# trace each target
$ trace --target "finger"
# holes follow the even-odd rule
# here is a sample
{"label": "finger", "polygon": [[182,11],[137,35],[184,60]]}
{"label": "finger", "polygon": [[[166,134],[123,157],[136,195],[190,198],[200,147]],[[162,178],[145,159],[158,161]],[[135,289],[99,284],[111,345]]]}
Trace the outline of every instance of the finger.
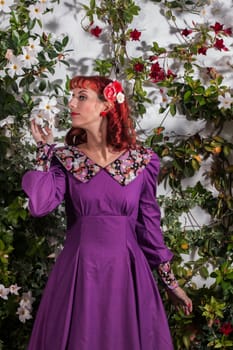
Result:
{"label": "finger", "polygon": [[191,301],[188,301],[184,307],[185,308],[185,312],[188,316],[193,310],[192,303]]}
{"label": "finger", "polygon": [[33,131],[35,131],[36,124],[34,119],[32,120],[31,120],[30,124],[32,132]]}
{"label": "finger", "polygon": [[45,131],[46,129],[47,134],[51,134],[52,133],[52,129],[48,126],[45,126]]}

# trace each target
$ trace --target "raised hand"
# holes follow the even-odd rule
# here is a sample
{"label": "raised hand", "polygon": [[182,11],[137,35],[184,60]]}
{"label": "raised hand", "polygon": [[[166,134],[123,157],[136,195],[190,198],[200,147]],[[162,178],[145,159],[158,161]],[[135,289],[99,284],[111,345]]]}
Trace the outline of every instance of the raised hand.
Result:
{"label": "raised hand", "polygon": [[43,128],[40,125],[36,124],[35,120],[32,120],[31,123],[31,132],[34,139],[36,143],[41,142],[45,144],[46,143],[50,144],[53,143],[54,139],[53,134],[51,129],[47,126]]}

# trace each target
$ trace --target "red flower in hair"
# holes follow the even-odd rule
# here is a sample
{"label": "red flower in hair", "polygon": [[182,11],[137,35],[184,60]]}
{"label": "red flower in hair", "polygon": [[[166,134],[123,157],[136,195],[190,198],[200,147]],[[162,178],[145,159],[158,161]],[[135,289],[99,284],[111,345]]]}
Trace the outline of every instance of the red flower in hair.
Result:
{"label": "red flower in hair", "polygon": [[141,34],[141,32],[136,29],[134,29],[134,30],[130,32],[130,39],[134,41],[139,41]]}
{"label": "red flower in hair", "polygon": [[106,100],[111,102],[115,102],[116,101],[119,103],[123,103],[125,99],[122,86],[119,82],[115,80],[107,85],[104,89],[103,93]]}
{"label": "red flower in hair", "polygon": [[95,27],[90,30],[90,33],[96,37],[99,37],[100,33],[101,35],[102,29],[98,26]]}

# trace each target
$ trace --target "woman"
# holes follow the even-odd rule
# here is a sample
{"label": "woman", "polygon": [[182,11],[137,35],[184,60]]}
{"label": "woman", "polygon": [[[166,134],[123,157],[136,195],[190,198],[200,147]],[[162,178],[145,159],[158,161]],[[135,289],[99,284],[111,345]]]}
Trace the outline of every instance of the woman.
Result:
{"label": "woman", "polygon": [[179,286],[170,268],[170,262],[173,256],[164,243],[160,227],[160,211],[155,200],[156,190],[155,180],[159,170],[159,160],[154,152],[137,144],[124,92],[120,83],[103,77],[92,76],[86,77],[78,76],[71,80],[70,87],[73,93],[69,103],[72,121],[72,127],[66,137],[66,145],[62,147],[49,146],[52,141],[51,130],[46,136],[36,124],[32,122],[32,134],[38,146],[37,170],[28,171],[23,178],[23,188],[29,198],[29,208],[32,215],[43,216],[49,213],[65,199],[67,218],[67,232],[64,248],[58,258],[48,280],[36,318],[28,350],[171,350],[173,347],[166,317],[157,286],[150,269],[156,268],[169,293],[188,315],[192,310],[192,302],[186,294]]}

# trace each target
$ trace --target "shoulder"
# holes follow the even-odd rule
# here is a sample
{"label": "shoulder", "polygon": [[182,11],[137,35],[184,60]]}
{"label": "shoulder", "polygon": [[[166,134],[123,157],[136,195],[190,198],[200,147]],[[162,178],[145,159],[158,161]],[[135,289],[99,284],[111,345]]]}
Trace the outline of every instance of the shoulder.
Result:
{"label": "shoulder", "polygon": [[131,154],[133,158],[141,163],[141,165],[144,169],[143,173],[145,177],[149,177],[156,178],[159,172],[160,166],[160,161],[159,157],[150,147],[142,146],[138,145],[134,150],[131,150]]}
{"label": "shoulder", "polygon": [[135,159],[142,160],[145,165],[149,165],[152,167],[154,167],[159,168],[160,164],[160,160],[157,154],[149,147],[138,145],[135,148],[130,150],[131,156]]}

